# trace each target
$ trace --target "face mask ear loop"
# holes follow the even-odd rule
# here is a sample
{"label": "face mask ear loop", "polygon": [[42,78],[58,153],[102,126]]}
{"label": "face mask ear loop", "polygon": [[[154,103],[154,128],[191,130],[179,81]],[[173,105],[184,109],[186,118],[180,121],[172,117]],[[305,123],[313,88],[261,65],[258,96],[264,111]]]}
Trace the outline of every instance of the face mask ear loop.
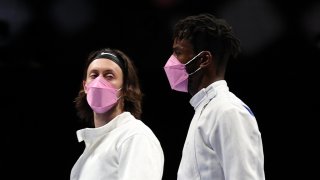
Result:
{"label": "face mask ear loop", "polygon": [[195,73],[201,69],[201,68],[200,66],[197,70],[187,75],[189,76],[193,75]]}
{"label": "face mask ear loop", "polygon": [[[122,96],[122,95],[118,97],[117,100],[119,100]],[[123,88],[119,88],[119,89],[116,90],[119,91]]]}
{"label": "face mask ear loop", "polygon": [[187,65],[196,59],[203,51],[202,51],[194,57],[186,63],[184,65],[186,66]]}

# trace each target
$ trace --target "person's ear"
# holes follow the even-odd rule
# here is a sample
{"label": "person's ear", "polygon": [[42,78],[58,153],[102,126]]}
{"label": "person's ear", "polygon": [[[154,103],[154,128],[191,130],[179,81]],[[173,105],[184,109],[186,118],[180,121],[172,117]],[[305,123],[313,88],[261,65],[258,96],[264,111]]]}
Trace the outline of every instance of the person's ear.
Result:
{"label": "person's ear", "polygon": [[82,83],[84,91],[87,95],[86,85],[85,87],[86,84],[86,81],[84,79]]}
{"label": "person's ear", "polygon": [[206,67],[213,62],[212,59],[212,55],[210,51],[204,51],[201,53],[203,53],[201,57],[201,62],[200,67],[202,68]]}

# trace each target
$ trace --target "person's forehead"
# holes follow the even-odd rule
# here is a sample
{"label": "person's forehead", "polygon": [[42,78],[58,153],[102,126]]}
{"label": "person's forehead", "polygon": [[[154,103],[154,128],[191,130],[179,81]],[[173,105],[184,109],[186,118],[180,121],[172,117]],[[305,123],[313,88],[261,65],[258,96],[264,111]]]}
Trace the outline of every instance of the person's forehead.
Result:
{"label": "person's forehead", "polygon": [[175,39],[173,44],[173,48],[186,49],[192,49],[192,45],[190,41],[186,39]]}
{"label": "person's forehead", "polygon": [[88,68],[88,71],[93,70],[104,70],[108,69],[116,71],[121,71],[121,69],[118,64],[113,61],[109,59],[102,58],[98,58],[98,59],[93,60],[90,64]]}

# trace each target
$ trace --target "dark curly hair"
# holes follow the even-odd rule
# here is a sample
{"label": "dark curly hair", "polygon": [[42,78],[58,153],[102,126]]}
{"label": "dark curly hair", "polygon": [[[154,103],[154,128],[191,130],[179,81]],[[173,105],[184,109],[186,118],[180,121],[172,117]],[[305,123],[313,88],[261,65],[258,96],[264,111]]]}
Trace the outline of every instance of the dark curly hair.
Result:
{"label": "dark curly hair", "polygon": [[229,57],[235,58],[240,52],[240,41],[235,36],[231,26],[223,19],[216,18],[214,15],[206,13],[187,17],[178,21],[174,27],[173,38],[179,40],[186,39],[190,41],[193,46],[193,49],[196,54],[204,50],[209,51],[215,56],[216,62],[218,66],[227,63]]}
{"label": "dark curly hair", "polygon": [[[141,91],[138,77],[136,68],[134,64],[130,58],[123,52],[117,49],[106,48],[99,50],[90,53],[86,62],[83,74],[83,80],[86,80],[87,74],[87,70],[91,62],[96,59],[97,56],[102,53],[110,53],[116,56],[124,61],[124,66],[120,69],[127,72],[123,72],[123,87],[121,88],[122,94],[124,101],[124,111],[129,111],[135,118],[140,119],[142,112],[142,97],[143,95]],[[86,122],[91,124],[93,121],[93,112],[86,99],[86,94],[83,88],[83,84],[81,82],[80,90],[77,97],[75,99],[75,107],[77,111],[77,115]]]}

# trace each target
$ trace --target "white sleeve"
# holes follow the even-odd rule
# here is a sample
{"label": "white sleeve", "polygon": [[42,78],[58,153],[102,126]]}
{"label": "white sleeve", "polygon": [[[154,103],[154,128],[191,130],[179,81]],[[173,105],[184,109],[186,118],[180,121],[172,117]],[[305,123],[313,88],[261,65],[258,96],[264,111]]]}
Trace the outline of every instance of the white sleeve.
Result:
{"label": "white sleeve", "polygon": [[257,124],[256,119],[252,115],[237,108],[233,108],[223,112],[218,121],[210,136],[210,142],[214,149],[216,150],[222,164],[226,180],[265,180],[264,171],[264,158],[261,137]]}
{"label": "white sleeve", "polygon": [[136,134],[126,139],[121,145],[119,151],[119,180],[161,180],[163,173],[164,157],[162,149],[160,145],[151,138],[145,135],[141,134]]}

